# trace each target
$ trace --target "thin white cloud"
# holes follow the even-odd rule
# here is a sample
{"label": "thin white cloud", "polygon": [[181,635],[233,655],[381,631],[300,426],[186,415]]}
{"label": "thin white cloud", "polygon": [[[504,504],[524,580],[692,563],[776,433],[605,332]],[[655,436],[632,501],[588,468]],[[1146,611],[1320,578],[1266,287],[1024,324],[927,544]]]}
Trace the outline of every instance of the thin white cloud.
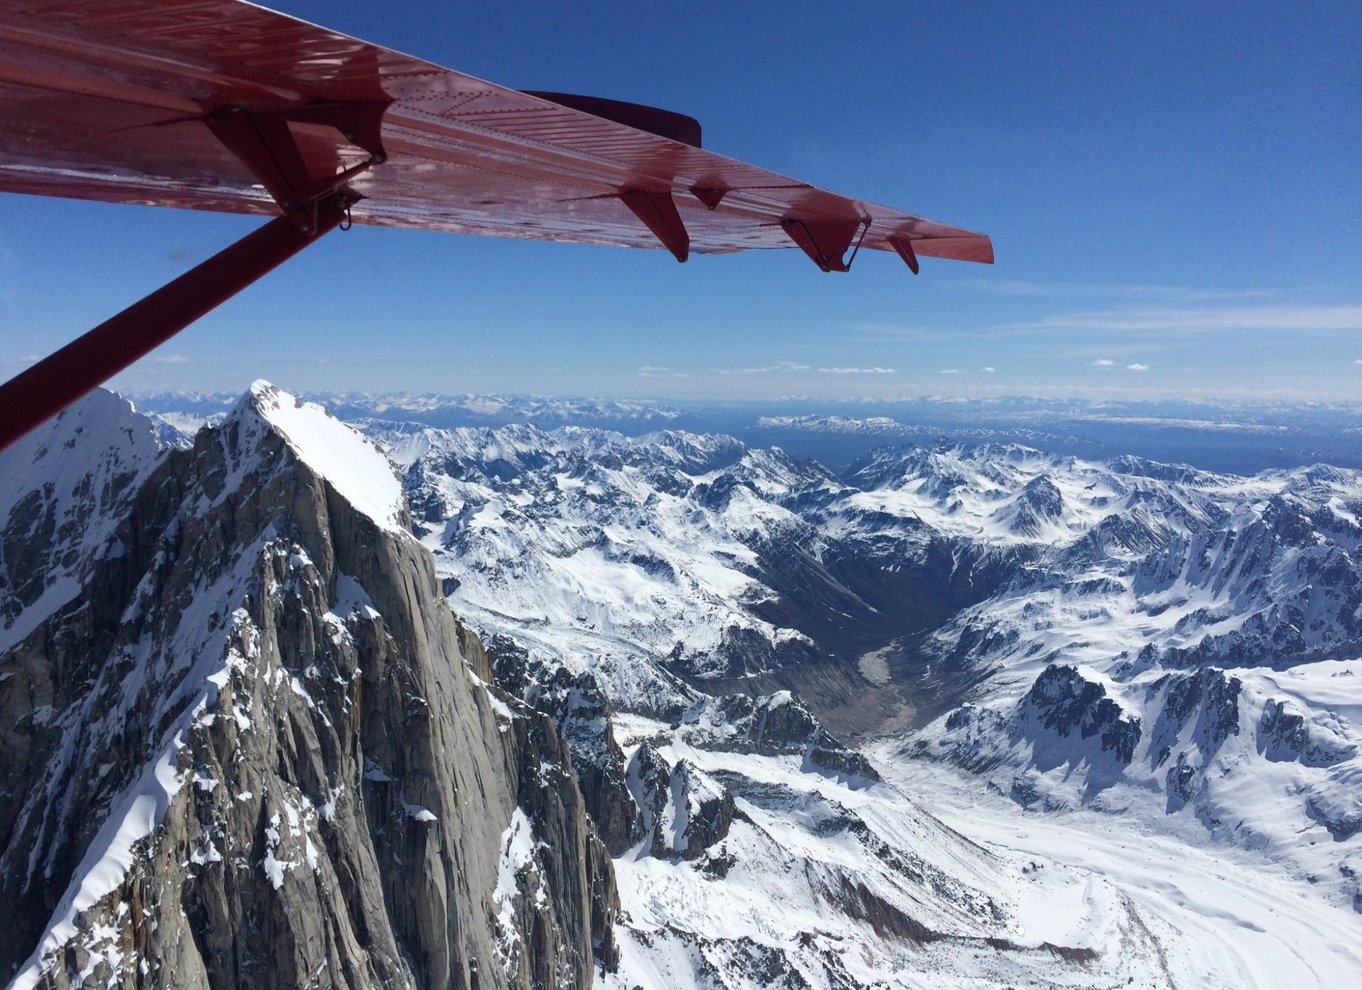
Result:
{"label": "thin white cloud", "polygon": [[889,374],[896,374],[895,369],[882,367],[859,368],[851,367],[822,367],[817,370],[821,373],[828,374],[846,375],[851,374],[872,374],[876,375]]}
{"label": "thin white cloud", "polygon": [[957,328],[928,327],[897,324],[867,322],[852,325],[851,329],[865,336],[882,339],[910,341],[956,341],[962,339],[979,337],[984,335],[981,331]]}
{"label": "thin white cloud", "polygon": [[811,370],[810,366],[786,361],[781,361],[767,366],[736,369],[716,369],[719,375],[747,375],[804,372]]}
{"label": "thin white cloud", "polygon": [[1126,366],[1127,370],[1134,372],[1143,372],[1148,371],[1150,366],[1148,364],[1140,363],[1131,363]]}
{"label": "thin white cloud", "polygon": [[956,375],[960,374],[960,370],[953,368],[946,369],[941,369],[937,374],[944,375]]}
{"label": "thin white cloud", "polygon": [[638,369],[638,376],[644,378],[689,378],[689,373],[678,371],[669,367],[661,366],[643,366]]}
{"label": "thin white cloud", "polygon": [[1095,310],[1051,315],[1034,323],[1009,325],[1013,329],[1087,330],[1114,333],[1149,332],[1205,333],[1209,334],[1252,331],[1310,332],[1362,331],[1362,304],[1344,305],[1252,306],[1224,307],[1136,307]]}
{"label": "thin white cloud", "polygon": [[172,355],[157,356],[152,359],[155,363],[171,365],[182,365],[191,363],[189,358],[180,354],[170,354]]}
{"label": "thin white cloud", "polygon": [[1276,294],[1273,290],[1257,289],[1221,289],[1134,283],[1089,283],[1060,281],[1011,280],[977,276],[955,280],[955,284],[988,294],[1046,298],[1093,296],[1128,298],[1138,298],[1171,302],[1202,302],[1222,300],[1269,298]]}
{"label": "thin white cloud", "polygon": [[1362,358],[1358,358],[1360,359],[1355,359],[1354,364],[1358,365],[1362,365]]}
{"label": "thin white cloud", "polygon": [[1102,368],[1110,368],[1114,367],[1116,362],[1113,359],[1101,358],[1091,362],[1092,366]]}
{"label": "thin white cloud", "polygon": [[985,366],[980,370],[984,373],[991,374],[996,373],[996,368],[992,366]]}

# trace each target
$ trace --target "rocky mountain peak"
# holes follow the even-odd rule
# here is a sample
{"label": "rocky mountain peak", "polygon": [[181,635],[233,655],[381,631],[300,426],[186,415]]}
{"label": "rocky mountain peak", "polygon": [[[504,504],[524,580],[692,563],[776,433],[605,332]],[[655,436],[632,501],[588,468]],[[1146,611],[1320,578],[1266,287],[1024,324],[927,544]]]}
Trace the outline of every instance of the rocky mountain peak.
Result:
{"label": "rocky mountain peak", "polygon": [[254,452],[252,441],[272,432],[282,439],[301,461],[325,480],[331,489],[388,532],[407,532],[411,526],[396,470],[376,444],[339,421],[318,404],[302,402],[264,380],[257,380],[221,425],[219,436],[235,436],[239,454],[249,460]]}
{"label": "rocky mountain peak", "polygon": [[200,432],[190,450],[168,452],[112,509],[109,524],[121,548],[71,578],[70,594],[0,657],[0,791],[8,795],[0,821],[0,897],[15,910],[0,938],[0,971],[21,986],[67,987],[89,982],[191,987],[300,986],[319,979],[330,986],[586,986],[596,957],[609,963],[615,898],[609,859],[589,823],[566,748],[548,717],[512,704],[482,680],[487,658],[444,603],[429,555],[406,531],[400,484],[378,450],[317,408],[258,382],[217,429]]}

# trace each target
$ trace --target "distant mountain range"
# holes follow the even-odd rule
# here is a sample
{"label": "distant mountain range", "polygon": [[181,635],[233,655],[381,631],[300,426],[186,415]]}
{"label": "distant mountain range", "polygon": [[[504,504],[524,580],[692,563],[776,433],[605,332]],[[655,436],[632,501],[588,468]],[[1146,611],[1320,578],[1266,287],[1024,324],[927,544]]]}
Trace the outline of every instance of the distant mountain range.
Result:
{"label": "distant mountain range", "polygon": [[[1321,671],[1345,690],[1362,666],[1362,472],[1319,466],[1240,477],[1124,457],[1100,464],[1014,445],[942,443],[880,449],[838,474],[727,438],[669,432],[640,438],[573,429],[399,430],[371,425],[368,430],[406,470],[408,496],[454,602],[472,621],[559,655],[614,669],[636,656],[702,690],[794,689],[835,731],[852,737],[923,725],[905,751],[986,771],[1027,802],[1080,803],[1111,799],[1107,787],[1154,791],[1158,813],[1190,805],[1214,833],[1314,863],[1305,850],[1320,834],[1343,841],[1362,829],[1362,734],[1352,725],[1362,706],[1339,708]],[[1227,793],[1215,774],[1224,761],[1274,786]],[[618,707],[639,704],[638,664],[608,692]],[[1343,861],[1329,868],[1347,898],[1360,893]],[[1247,750],[1224,748],[1229,735],[1244,740]],[[1045,774],[1064,765],[1063,785]],[[1086,746],[1109,755],[1093,764]]]}
{"label": "distant mountain range", "polygon": [[[1241,473],[1319,463],[1362,468],[1362,405],[1221,403],[1185,401],[1127,401],[1002,397],[987,399],[926,398],[896,401],[841,402],[792,399],[776,402],[609,400],[496,395],[305,393],[302,398],[324,405],[345,420],[382,419],[443,428],[531,424],[547,430],[566,425],[613,430],[635,437],[661,428],[731,435],[754,447],[780,446],[794,457],[811,457],[838,471],[879,444],[928,442],[944,437],[960,441],[1018,443],[1052,452],[1101,459],[1134,454],[1157,460],[1189,463],[1208,470]],[[189,432],[235,405],[236,393],[142,393],[130,395],[140,410]]]}

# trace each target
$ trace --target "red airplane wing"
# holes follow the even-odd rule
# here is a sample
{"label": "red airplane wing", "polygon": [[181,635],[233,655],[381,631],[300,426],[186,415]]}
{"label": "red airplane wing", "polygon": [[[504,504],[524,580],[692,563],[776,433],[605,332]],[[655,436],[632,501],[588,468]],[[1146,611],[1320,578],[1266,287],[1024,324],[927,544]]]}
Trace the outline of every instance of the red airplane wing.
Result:
{"label": "red airplane wing", "polygon": [[665,246],[678,255],[799,246],[826,270],[844,270],[848,248],[895,250],[916,270],[916,255],[992,263],[988,237],[843,196],[700,149],[698,124],[685,117],[608,101],[522,93],[235,0],[7,0],[0,7],[0,190],[269,215],[342,185],[352,196],[351,218],[357,223],[640,247]]}
{"label": "red airplane wing", "polygon": [[860,247],[896,251],[916,274],[919,255],[992,263],[988,237],[843,196],[702,150],[698,122],[678,114],[601,99],[517,92],[236,0],[0,0],[0,190],[275,216],[274,220],[0,386],[0,450],[321,236],[346,222],[639,247],[664,246],[676,256],[798,245],[823,271],[845,271]]}

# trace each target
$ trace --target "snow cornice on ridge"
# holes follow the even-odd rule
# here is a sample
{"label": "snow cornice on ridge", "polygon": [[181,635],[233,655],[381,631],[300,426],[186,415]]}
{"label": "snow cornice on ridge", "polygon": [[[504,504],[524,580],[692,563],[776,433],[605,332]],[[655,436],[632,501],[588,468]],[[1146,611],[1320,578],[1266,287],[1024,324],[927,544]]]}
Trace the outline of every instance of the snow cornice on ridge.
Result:
{"label": "snow cornice on ridge", "polygon": [[375,444],[335,418],[319,404],[302,402],[262,378],[254,382],[227,420],[256,417],[284,439],[292,451],[359,512],[372,519],[381,529],[394,533],[405,533],[405,500],[402,485],[391,462]]}

